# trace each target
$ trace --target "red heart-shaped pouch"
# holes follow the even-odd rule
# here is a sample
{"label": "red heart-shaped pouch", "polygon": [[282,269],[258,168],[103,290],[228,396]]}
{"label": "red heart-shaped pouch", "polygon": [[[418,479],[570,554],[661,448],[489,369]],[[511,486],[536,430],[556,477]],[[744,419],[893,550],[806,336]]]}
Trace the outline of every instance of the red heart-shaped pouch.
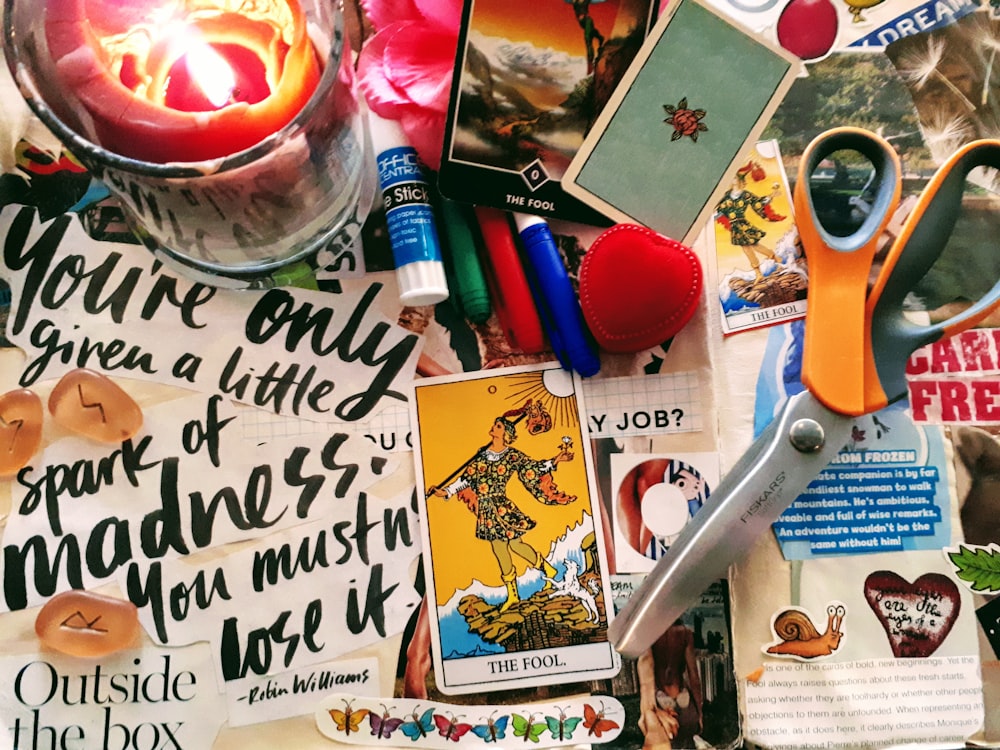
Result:
{"label": "red heart-shaped pouch", "polygon": [[645,227],[633,224],[617,224],[599,235],[585,255],[579,273],[579,284],[581,305],[587,325],[600,347],[610,352],[634,352],[660,344],[671,338],[691,319],[699,304],[703,285],[703,273],[700,261],[690,248]]}

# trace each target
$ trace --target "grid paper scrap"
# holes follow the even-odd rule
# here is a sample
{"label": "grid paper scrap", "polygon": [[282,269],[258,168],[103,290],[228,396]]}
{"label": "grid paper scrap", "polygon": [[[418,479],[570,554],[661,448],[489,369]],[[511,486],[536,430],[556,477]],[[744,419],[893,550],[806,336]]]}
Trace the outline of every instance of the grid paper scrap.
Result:
{"label": "grid paper scrap", "polygon": [[383,450],[390,452],[412,450],[408,406],[389,406],[362,423],[327,423],[298,418],[288,415],[279,415],[259,409],[245,409],[241,422],[244,440],[256,443],[266,442],[270,440],[314,434],[345,432],[362,435],[370,439]]}
{"label": "grid paper scrap", "polygon": [[625,377],[584,381],[589,429],[591,438],[610,437],[639,436],[699,431],[705,428],[700,380],[694,371],[673,374],[639,377]]}
{"label": "grid paper scrap", "polygon": [[[700,391],[701,385],[695,371],[663,375],[583,380],[583,389],[586,395],[587,424],[591,438],[637,436],[701,431],[704,427],[703,405]],[[366,436],[387,452],[412,450],[408,408],[392,406],[383,410],[362,424],[330,424],[281,415],[255,409],[247,409],[242,417],[244,439],[257,443],[275,439],[334,431],[347,431]]]}

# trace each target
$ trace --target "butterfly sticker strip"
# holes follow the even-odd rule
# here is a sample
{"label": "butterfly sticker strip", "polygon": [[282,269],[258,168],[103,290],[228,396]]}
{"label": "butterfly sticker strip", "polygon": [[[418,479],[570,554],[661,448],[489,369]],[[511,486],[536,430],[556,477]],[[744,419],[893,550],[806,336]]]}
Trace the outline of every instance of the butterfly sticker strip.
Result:
{"label": "butterfly sticker strip", "polygon": [[343,732],[347,735],[358,732],[361,723],[365,717],[370,713],[368,709],[353,709],[352,705],[353,699],[343,698],[343,709],[328,709],[329,716],[332,718],[338,731]]}
{"label": "butterfly sticker strip", "polygon": [[602,701],[600,711],[596,710],[588,703],[584,705],[584,727],[588,729],[588,736],[595,736],[600,739],[604,733],[614,730],[620,730],[620,725],[614,721],[604,717],[608,711]]}
{"label": "butterfly sticker strip", "polygon": [[525,742],[529,741],[538,744],[540,735],[546,730],[546,724],[542,722],[533,723],[535,714],[531,714],[526,718],[520,714],[515,713],[511,715],[511,722],[513,726],[514,736],[522,738]]}
{"label": "butterfly sticker strip", "polygon": [[435,714],[433,718],[438,730],[439,734],[447,740],[456,742],[472,728],[471,724],[458,722],[457,718],[452,713],[449,717],[439,714]]}
{"label": "butterfly sticker strip", "polygon": [[418,709],[414,708],[408,719],[404,720],[400,728],[401,732],[415,742],[424,737],[425,738],[434,731],[435,727],[433,722],[434,708],[432,707],[427,709],[418,715]]}
{"label": "butterfly sticker strip", "polygon": [[394,717],[389,714],[394,709],[389,709],[383,704],[383,713],[380,715],[373,711],[369,713],[369,717],[371,729],[371,735],[380,739],[389,739],[392,735],[404,722],[404,718]]}
{"label": "butterfly sticker strip", "polygon": [[566,713],[566,709],[558,708],[559,717],[549,716],[545,717],[546,724],[551,734],[551,739],[560,741],[573,739],[573,733],[578,725],[582,721],[582,717],[568,717]]}
{"label": "butterfly sticker strip", "polygon": [[505,715],[495,718],[493,714],[483,719],[484,723],[472,727],[472,732],[483,740],[488,743],[494,743],[505,738],[509,716]]}
{"label": "butterfly sticker strip", "polygon": [[[601,695],[565,698],[557,705],[543,703],[500,705],[494,704],[460,705],[401,698],[379,698],[346,694],[333,694],[325,697],[315,714],[316,726],[327,737],[342,743],[369,746],[455,749],[503,747],[518,745],[545,747],[577,745],[582,742],[597,745],[612,741],[622,733],[618,719],[626,714],[621,703],[611,696]],[[366,718],[370,731],[362,723]]]}

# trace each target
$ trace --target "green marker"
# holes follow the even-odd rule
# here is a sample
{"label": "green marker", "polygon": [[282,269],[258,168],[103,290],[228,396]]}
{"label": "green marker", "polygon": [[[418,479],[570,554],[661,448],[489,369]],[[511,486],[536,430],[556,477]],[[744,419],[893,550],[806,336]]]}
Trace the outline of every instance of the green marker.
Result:
{"label": "green marker", "polygon": [[464,207],[458,203],[442,196],[440,203],[446,239],[444,257],[454,285],[455,296],[465,317],[473,323],[482,324],[489,318],[491,311],[490,299],[486,280],[478,254],[475,239]]}

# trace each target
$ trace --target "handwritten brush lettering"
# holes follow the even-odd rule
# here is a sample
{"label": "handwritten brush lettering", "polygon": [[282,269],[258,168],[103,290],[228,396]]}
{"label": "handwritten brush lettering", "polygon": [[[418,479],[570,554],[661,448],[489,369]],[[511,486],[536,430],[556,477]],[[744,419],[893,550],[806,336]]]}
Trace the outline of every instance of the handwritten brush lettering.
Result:
{"label": "handwritten brush lettering", "polygon": [[[340,433],[302,438],[278,452],[248,455],[240,449],[240,432],[226,432],[234,418],[220,416],[221,398],[213,397],[202,403],[204,418],[183,422],[174,456],[157,449],[153,434],[129,441],[99,457],[81,457],[68,464],[54,463],[22,471],[17,479],[22,495],[13,497],[14,520],[33,519],[19,537],[6,536],[3,551],[3,584],[6,607],[16,611],[56,592],[60,578],[75,588],[86,588],[88,577],[103,580],[112,576],[134,559],[157,560],[173,554],[184,555],[225,541],[262,535],[288,516],[310,521],[317,497],[340,499],[356,493],[382,471],[386,462],[364,438]],[[145,501],[81,522],[78,516],[67,529],[63,510],[71,504],[93,503],[104,494],[117,491],[139,494]],[[185,466],[210,465],[229,470],[200,477],[184,471]],[[223,455],[240,462],[240,471],[233,476],[233,465],[224,466]],[[209,477],[229,478],[230,483],[212,489]],[[365,518],[367,503],[359,501],[359,519]],[[242,479],[243,487],[236,486],[232,479]]]}
{"label": "handwritten brush lettering", "polygon": [[241,293],[216,289],[171,276],[169,269],[145,254],[120,252],[120,245],[99,242],[87,236],[75,216],[64,215],[42,225],[34,208],[7,206],[0,211],[0,233],[4,233],[3,266],[10,279],[15,301],[7,334],[28,355],[18,381],[25,387],[62,373],[68,367],[85,367],[220,394],[273,411],[323,421],[353,422],[364,418],[388,401],[405,402],[404,385],[412,378],[419,338],[382,317],[375,305],[383,285],[361,281],[334,294],[284,289]]}
{"label": "handwritten brush lettering", "polygon": [[[349,436],[344,433],[330,435],[320,452],[320,464],[327,473],[306,475],[304,462],[311,452],[306,448],[295,448],[284,462],[284,481],[290,487],[302,487],[295,513],[302,519],[308,515],[310,507],[321,491],[329,473],[339,473],[340,475],[334,488],[335,497],[345,497],[352,486],[356,484],[359,474],[365,468],[352,459],[350,453],[354,446],[348,444]],[[369,469],[374,474],[381,476],[388,462],[383,456],[371,456]],[[342,458],[346,453],[348,458]]]}
{"label": "handwritten brush lettering", "polygon": [[[171,414],[172,439],[161,429],[113,451],[99,445],[67,466],[54,462],[24,471],[3,547],[4,604],[11,610],[30,606],[68,586],[82,590],[117,577],[127,599],[140,608],[150,636],[162,645],[179,645],[209,639],[221,674],[232,681],[333,658],[401,631],[420,600],[411,580],[412,561],[418,553],[412,491],[392,499],[372,498],[364,491],[383,471],[387,459],[361,435],[310,435],[285,440],[277,451],[268,442],[247,453],[236,409],[217,397],[192,397],[153,408],[151,424],[157,424],[157,408]],[[178,559],[220,543],[257,537],[256,545],[195,565]],[[280,612],[269,606],[278,587],[284,592]],[[88,515],[69,511],[69,504],[87,504]],[[79,447],[63,455],[56,449],[47,457],[79,456]],[[221,487],[205,486],[216,476]]]}
{"label": "handwritten brush lettering", "polygon": [[365,684],[370,680],[370,673],[368,669],[364,669],[357,672],[351,672],[343,673],[328,669],[311,672],[306,678],[299,675],[293,675],[292,692],[296,694],[331,690],[333,687],[342,685]]}
{"label": "handwritten brush lettering", "polygon": [[32,471],[23,472],[18,476],[17,483],[27,490],[18,506],[18,515],[29,515],[44,503],[46,519],[53,534],[60,536],[63,532],[61,518],[60,501],[64,496],[73,499],[96,495],[103,488],[114,483],[116,476],[135,487],[139,487],[139,475],[157,466],[159,461],[145,462],[144,458],[152,440],[152,436],[145,436],[135,441],[127,440],[117,449],[98,460],[80,459],[70,464],[58,464],[46,467],[41,473]]}
{"label": "handwritten brush lettering", "polygon": [[[324,625],[322,632],[331,634],[328,639],[341,654],[353,648],[344,636],[363,636],[372,631],[369,641],[390,635],[390,626],[401,628],[409,615],[392,614],[389,606],[395,597],[415,605],[415,592],[401,590],[401,579],[409,580],[404,566],[387,567],[383,563],[357,559],[368,567],[359,569],[356,564],[348,569],[367,574],[350,578],[346,598],[328,571],[349,561],[343,556],[332,562],[331,546],[357,536],[359,548],[368,548],[367,535],[377,524],[366,524],[348,535],[343,530],[351,522],[337,521],[332,530],[319,523],[296,539],[274,548],[266,543],[247,553],[251,559],[222,563],[222,567],[202,568],[188,581],[175,577],[190,572],[188,568],[168,570],[169,562],[155,561],[144,572],[138,564],[131,562],[125,577],[125,592],[136,606],[149,608],[156,638],[163,644],[185,642],[172,634],[174,627],[191,618],[194,623],[204,623],[204,613],[210,614],[222,625],[218,645],[223,674],[227,680],[244,678],[250,672],[261,676],[271,670],[276,649],[282,646],[283,666],[290,667],[301,639],[307,651],[317,653],[326,646],[318,641],[324,599],[318,597],[302,607],[287,608],[274,619],[254,627],[254,622],[270,616],[270,607],[247,607],[247,598],[254,593],[266,595],[270,587],[315,574],[319,577],[341,625]],[[410,539],[409,522],[403,523],[397,521],[384,527],[384,550],[396,547],[398,539]],[[238,596],[237,586],[246,586],[249,580],[251,587]],[[197,639],[204,639],[202,627]],[[291,623],[302,622],[301,629]],[[335,639],[338,627],[342,635]]]}
{"label": "handwritten brush lettering", "polygon": [[197,572],[190,584],[178,583],[165,590],[163,583],[162,562],[156,561],[151,564],[144,573],[136,563],[130,563],[125,575],[125,592],[129,600],[139,608],[148,607],[153,621],[155,637],[163,644],[169,644],[171,640],[166,625],[166,618],[168,614],[173,621],[182,621],[194,612],[208,609],[217,600],[231,601],[233,597],[229,590],[224,571],[218,568],[213,572],[211,582],[207,583],[208,574],[203,570]]}
{"label": "handwritten brush lettering", "polygon": [[[203,328],[207,323],[194,320],[196,311],[215,296],[216,289],[195,283],[182,295],[178,295],[178,280],[168,275],[158,276],[162,264],[154,263],[150,272],[136,265],[120,268],[124,261],[122,253],[111,252],[95,267],[88,270],[86,255],[72,254],[56,260],[57,252],[72,219],[72,215],[64,215],[53,221],[31,248],[25,252],[25,247],[35,216],[34,209],[22,208],[12,223],[4,248],[4,263],[13,271],[28,270],[17,315],[13,318],[12,331],[16,333],[22,330],[36,300],[47,310],[57,310],[78,291],[82,292],[83,311],[94,316],[108,310],[112,322],[123,323],[133,302],[140,307],[137,315],[144,320],[152,320],[165,301],[179,313],[179,322],[189,329]],[[139,282],[146,273],[158,277],[151,289],[138,297]]]}
{"label": "handwritten brush lettering", "polygon": [[370,575],[364,599],[363,612],[359,602],[359,593],[357,588],[351,588],[348,593],[346,615],[348,626],[351,632],[356,635],[362,633],[370,622],[380,637],[386,637],[385,617],[384,608],[386,600],[393,594],[399,584],[395,583],[387,587],[383,587],[383,564],[376,564],[370,568]]}
{"label": "handwritten brush lettering", "polygon": [[223,624],[221,659],[224,680],[228,681],[246,676],[248,669],[258,675],[265,675],[271,669],[272,653],[272,643],[278,646],[284,645],[282,663],[286,669],[290,666],[301,641],[308,651],[315,653],[322,650],[324,644],[315,642],[322,618],[322,601],[317,599],[307,605],[301,633],[286,631],[292,614],[291,610],[282,611],[269,627],[255,629],[248,633],[246,651],[241,653],[238,617],[228,617]]}
{"label": "handwritten brush lettering", "polygon": [[[284,580],[292,580],[300,572],[307,573],[319,567],[329,567],[329,540],[325,528],[313,536],[307,536],[302,539],[293,555],[293,543],[284,543],[254,553],[251,578],[253,589],[259,592]],[[351,560],[354,553],[366,565],[370,564],[369,547],[369,533],[381,523],[368,521],[368,496],[361,492],[357,502],[354,522],[344,520],[335,522],[330,529],[333,538],[342,549],[342,554],[334,560],[334,564],[341,565]],[[409,526],[409,517],[405,509],[384,508],[381,524],[383,529],[381,542],[384,549],[393,551],[401,541],[404,547],[410,547],[413,543]]]}
{"label": "handwritten brush lettering", "polygon": [[27,351],[38,353],[35,357],[29,360],[19,380],[22,386],[29,387],[39,380],[56,374],[49,371],[50,365],[66,362],[82,367],[95,367],[106,372],[124,370],[135,376],[140,374],[153,375],[159,371],[153,362],[153,354],[136,345],[130,345],[126,340],[94,341],[87,335],[78,342],[72,340],[62,341],[64,330],[52,320],[40,320],[29,335]]}
{"label": "handwritten brush lettering", "polygon": [[207,453],[213,466],[217,468],[221,466],[220,451],[220,431],[237,418],[233,417],[221,419],[219,415],[219,409],[222,399],[218,396],[212,396],[208,402],[205,422],[196,419],[188,422],[184,425],[182,435],[182,442],[185,452],[190,455],[196,455],[203,447],[207,447]]}
{"label": "handwritten brush lettering", "polygon": [[[151,560],[159,559],[172,552],[183,555],[213,545],[215,531],[221,518],[237,529],[244,531],[268,529],[285,515],[288,503],[272,508],[271,501],[276,496],[271,465],[253,466],[241,498],[235,487],[221,487],[207,500],[203,491],[187,492],[182,514],[182,494],[179,490],[179,458],[169,457],[158,463],[143,465],[142,469],[160,467],[160,506],[146,513],[137,524],[120,519],[104,519],[93,526],[84,541],[73,534],[61,534],[58,491],[45,493],[50,511],[49,522],[57,540],[34,534],[21,546],[4,545],[4,589],[8,607],[18,610],[27,606],[26,580],[33,582],[37,591],[46,596],[53,594],[61,569],[75,588],[84,588],[81,567],[85,558],[90,571],[111,575],[133,556],[132,543],[136,537],[144,557]],[[70,496],[83,497],[78,487],[65,488]],[[52,473],[65,476],[65,467],[52,467]],[[310,505],[299,503],[299,510],[307,513]],[[101,482],[95,482],[88,488],[95,492]],[[29,512],[38,504],[34,504],[21,507]],[[50,555],[49,542],[55,542],[55,549]],[[32,496],[37,499],[41,494],[35,489]]]}
{"label": "handwritten brush lettering", "polygon": [[[27,353],[21,381],[42,381],[79,365],[202,392],[143,410],[151,430],[114,446],[55,443],[16,477],[2,548],[2,611],[26,609],[67,588],[86,589],[117,579],[128,599],[139,608],[153,640],[174,646],[208,639],[226,678],[265,673],[271,668],[332,658],[401,631],[420,601],[410,576],[417,549],[412,498],[370,498],[364,493],[388,467],[388,455],[363,436],[334,429],[248,442],[244,430],[257,424],[231,400],[327,422],[360,420],[390,401],[400,401],[415,369],[419,337],[396,326],[379,312],[381,284],[345,284],[335,293],[283,289],[241,293],[207,288],[173,276],[151,256],[88,238],[76,216],[64,216],[42,224],[34,210],[10,206],[0,209],[4,277],[9,279],[14,298],[9,335]],[[221,544],[258,540],[252,548],[234,548],[199,565],[179,559]],[[278,585],[284,592],[280,612],[269,606]],[[112,720],[106,729],[114,736],[120,726]]]}
{"label": "handwritten brush lettering", "polygon": [[416,337],[405,337],[384,351],[379,350],[391,327],[383,321],[373,325],[360,343],[355,340],[361,332],[363,320],[381,288],[380,284],[373,284],[363,293],[360,301],[340,328],[336,330],[338,311],[330,307],[317,307],[307,302],[298,307],[292,295],[283,290],[269,290],[247,318],[246,333],[248,340],[254,343],[263,344],[284,331],[284,349],[290,352],[298,351],[300,343],[307,340],[310,351],[321,356],[337,353],[344,362],[360,361],[370,367],[380,367],[367,391],[353,395],[342,401],[335,410],[338,417],[347,420],[356,420],[368,414],[381,397],[387,395],[403,400],[402,394],[390,392],[389,387],[409,359],[416,345]]}
{"label": "handwritten brush lettering", "polygon": [[[178,642],[175,628],[191,618],[198,622],[198,613],[211,611],[224,627],[220,649],[236,677],[244,677],[247,669],[261,675],[267,671],[263,651],[288,637],[288,618],[303,618],[304,623],[319,622],[322,605],[317,604],[301,616],[291,609],[285,618],[247,627],[243,621],[269,616],[270,608],[257,609],[246,606],[247,596],[269,596],[274,589],[314,576],[322,581],[346,634],[359,635],[370,630],[379,638],[390,634],[388,605],[398,592],[404,598],[415,592],[400,590],[400,580],[410,580],[406,565],[387,566],[383,561],[409,559],[415,552],[413,517],[406,507],[382,507],[379,521],[370,520],[369,498],[361,492],[351,520],[344,508],[335,519],[285,531],[286,537],[270,540],[240,554],[240,558],[202,568],[192,577],[190,566],[173,566],[170,561],[153,561],[145,570],[137,563],[131,563],[124,578],[127,597],[139,607],[148,607],[157,639],[164,644]],[[250,659],[248,648],[256,642],[259,662]],[[315,595],[315,588],[298,583],[298,587]],[[349,575],[343,572],[338,580],[336,570],[352,571]],[[236,585],[241,586],[242,598],[237,593]]]}

